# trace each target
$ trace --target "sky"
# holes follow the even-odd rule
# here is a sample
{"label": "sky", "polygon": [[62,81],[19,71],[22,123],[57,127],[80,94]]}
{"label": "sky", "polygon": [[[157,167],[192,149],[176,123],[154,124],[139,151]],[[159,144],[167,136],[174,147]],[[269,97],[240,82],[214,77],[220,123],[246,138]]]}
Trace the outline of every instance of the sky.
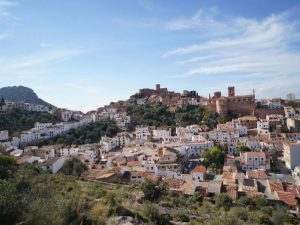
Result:
{"label": "sky", "polygon": [[126,99],[142,88],[154,88],[156,82],[173,91],[196,90],[202,96],[207,96],[215,91],[220,90],[226,95],[227,86],[235,85],[237,94],[249,94],[255,88],[256,98],[286,97],[287,93],[293,92],[300,99],[300,2],[296,0],[246,0],[108,0],[0,0],[0,87],[20,85],[30,87],[43,99],[56,106],[76,110],[89,111],[114,101]]}

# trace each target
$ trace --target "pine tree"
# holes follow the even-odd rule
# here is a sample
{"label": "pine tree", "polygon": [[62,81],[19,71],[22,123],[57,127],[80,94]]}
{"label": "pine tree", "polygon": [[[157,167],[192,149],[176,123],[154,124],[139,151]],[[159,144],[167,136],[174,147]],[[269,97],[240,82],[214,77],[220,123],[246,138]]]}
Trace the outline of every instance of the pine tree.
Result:
{"label": "pine tree", "polygon": [[4,109],[6,105],[4,98],[2,97],[1,101],[0,102],[0,110],[4,110]]}

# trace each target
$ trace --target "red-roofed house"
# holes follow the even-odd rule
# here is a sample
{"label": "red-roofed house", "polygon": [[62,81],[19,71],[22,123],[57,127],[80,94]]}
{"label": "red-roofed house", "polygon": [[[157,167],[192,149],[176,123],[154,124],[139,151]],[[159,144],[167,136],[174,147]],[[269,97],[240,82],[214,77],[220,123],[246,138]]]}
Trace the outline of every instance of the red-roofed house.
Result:
{"label": "red-roofed house", "polygon": [[267,175],[264,170],[247,170],[246,173],[247,178],[256,179],[262,180],[266,180],[267,179]]}
{"label": "red-roofed house", "polygon": [[196,166],[192,171],[191,173],[193,181],[195,182],[199,182],[204,181],[205,177],[206,169],[204,166]]}
{"label": "red-roofed house", "polygon": [[277,191],[276,193],[278,200],[282,201],[284,203],[288,206],[294,208],[297,206],[297,202],[295,194],[289,192]]}

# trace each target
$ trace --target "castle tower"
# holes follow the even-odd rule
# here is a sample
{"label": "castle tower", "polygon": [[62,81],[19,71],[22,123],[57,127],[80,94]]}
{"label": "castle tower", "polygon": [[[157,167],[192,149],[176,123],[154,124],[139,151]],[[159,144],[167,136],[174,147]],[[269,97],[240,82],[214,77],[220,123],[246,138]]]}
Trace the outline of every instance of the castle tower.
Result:
{"label": "castle tower", "polygon": [[156,84],[156,91],[160,91],[160,84]]}
{"label": "castle tower", "polygon": [[233,86],[229,86],[228,89],[228,96],[231,97],[235,96],[235,87]]}
{"label": "castle tower", "polygon": [[219,91],[215,92],[214,93],[214,98],[217,99],[221,97],[221,92]]}
{"label": "castle tower", "polygon": [[220,98],[216,100],[216,111],[218,114],[226,116],[228,112],[228,107],[227,102],[225,98]]}

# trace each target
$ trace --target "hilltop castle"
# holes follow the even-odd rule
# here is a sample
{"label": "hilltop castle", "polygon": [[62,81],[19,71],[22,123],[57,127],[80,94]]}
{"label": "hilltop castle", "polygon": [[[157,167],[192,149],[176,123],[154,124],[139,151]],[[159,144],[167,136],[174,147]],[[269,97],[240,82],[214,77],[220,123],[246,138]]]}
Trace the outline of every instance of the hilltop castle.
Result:
{"label": "hilltop castle", "polygon": [[255,101],[255,94],[253,90],[253,94],[247,95],[236,96],[235,93],[235,88],[233,85],[232,87],[228,87],[228,97],[222,96],[220,91],[215,92],[213,97],[209,96],[209,98],[208,107],[209,111],[218,113],[225,116],[229,114],[240,115],[238,114],[246,115],[250,115],[254,114],[255,106],[256,106]]}

